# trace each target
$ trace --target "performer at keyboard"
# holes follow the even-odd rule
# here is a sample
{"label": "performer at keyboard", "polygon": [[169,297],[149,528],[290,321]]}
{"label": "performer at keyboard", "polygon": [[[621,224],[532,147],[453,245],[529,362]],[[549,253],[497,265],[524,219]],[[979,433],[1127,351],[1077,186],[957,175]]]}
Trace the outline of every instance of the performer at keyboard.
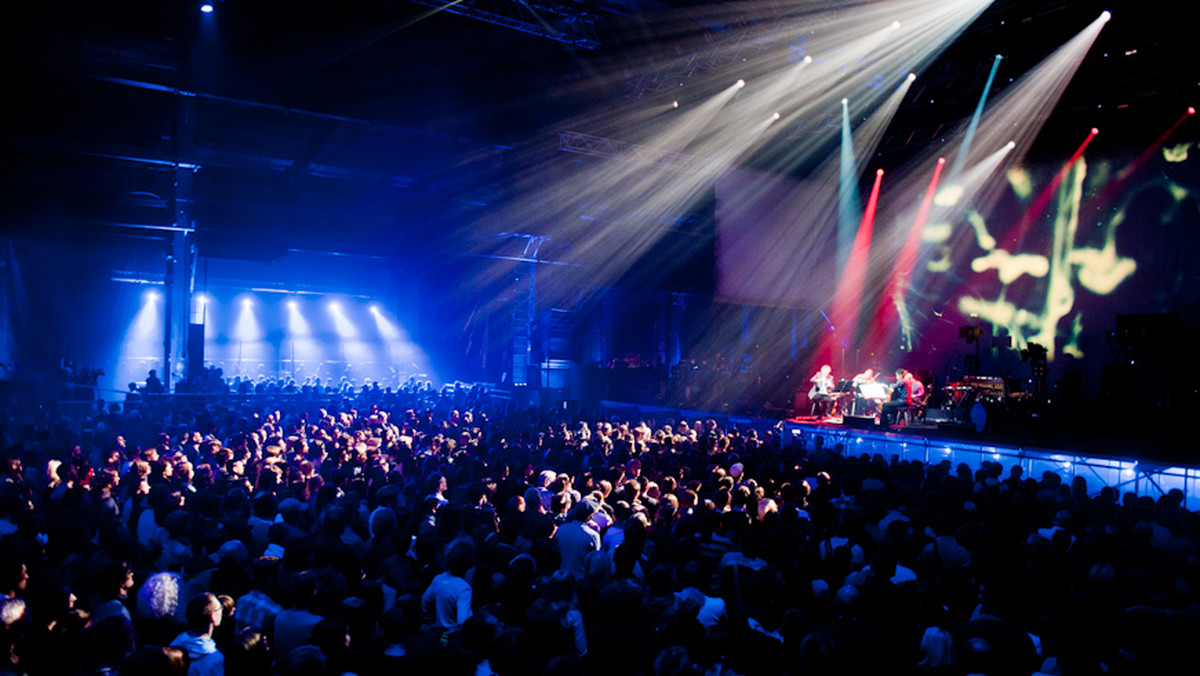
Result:
{"label": "performer at keyboard", "polygon": [[809,379],[813,384],[808,394],[809,400],[816,405],[816,414],[820,417],[825,417],[830,414],[834,401],[833,393],[835,384],[831,366],[827,364],[821,367],[818,373]]}
{"label": "performer at keyboard", "polygon": [[903,408],[918,405],[924,400],[924,387],[907,369],[897,369],[895,373],[896,383],[892,388],[890,400],[881,405],[881,425],[890,426],[893,422],[898,411]]}

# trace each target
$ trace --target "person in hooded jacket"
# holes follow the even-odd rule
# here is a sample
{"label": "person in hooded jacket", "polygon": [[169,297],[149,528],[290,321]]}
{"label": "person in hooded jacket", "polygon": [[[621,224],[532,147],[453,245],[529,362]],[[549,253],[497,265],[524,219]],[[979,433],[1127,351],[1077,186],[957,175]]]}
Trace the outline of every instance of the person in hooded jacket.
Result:
{"label": "person in hooded jacket", "polygon": [[192,598],[187,607],[186,614],[188,629],[173,640],[170,646],[184,649],[189,659],[188,676],[224,676],[224,658],[212,637],[214,631],[221,623],[223,616],[223,606],[215,594],[204,592]]}

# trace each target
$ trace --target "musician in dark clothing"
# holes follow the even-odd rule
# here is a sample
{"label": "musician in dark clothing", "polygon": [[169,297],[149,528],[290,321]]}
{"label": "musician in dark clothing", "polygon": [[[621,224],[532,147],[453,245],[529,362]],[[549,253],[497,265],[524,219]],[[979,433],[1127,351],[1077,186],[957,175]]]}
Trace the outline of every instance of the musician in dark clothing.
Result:
{"label": "musician in dark clothing", "polygon": [[162,382],[158,377],[155,369],[150,369],[142,390],[148,394],[161,394],[165,393],[165,388]]}
{"label": "musician in dark clothing", "polygon": [[915,389],[913,385],[916,381],[907,370],[902,368],[895,371],[896,382],[892,387],[890,400],[881,405],[881,425],[890,426],[895,418],[898,411],[902,408],[913,405]]}

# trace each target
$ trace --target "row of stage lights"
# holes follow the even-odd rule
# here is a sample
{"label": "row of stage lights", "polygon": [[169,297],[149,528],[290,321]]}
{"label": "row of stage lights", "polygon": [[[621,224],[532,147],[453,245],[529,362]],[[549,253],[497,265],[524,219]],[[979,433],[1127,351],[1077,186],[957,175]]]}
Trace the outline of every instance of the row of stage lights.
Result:
{"label": "row of stage lights", "polygon": [[[378,301],[362,296],[296,292],[272,297],[265,288],[260,296],[250,289],[234,296],[218,298],[206,292],[194,293],[190,300],[190,325],[203,325],[205,362],[222,367],[228,375],[297,374],[337,377],[324,369],[353,368],[355,377],[380,381],[395,376],[398,371],[428,372],[423,351],[413,343],[403,322]],[[162,342],[166,326],[164,306],[167,296],[162,288],[149,288],[140,294],[140,305],[121,344],[122,359],[153,359]],[[138,377],[133,371],[122,378]]]}
{"label": "row of stage lights", "polygon": [[[240,340],[252,340],[261,339],[264,332],[254,309],[261,301],[254,297],[242,295],[229,306],[236,308],[231,327],[234,337]],[[334,332],[342,339],[362,338],[362,333],[351,317],[352,311],[342,300],[332,299],[323,303],[331,319]],[[313,335],[314,331],[309,321],[311,317],[305,318],[301,301],[290,297],[280,304],[286,311],[287,315],[283,322],[288,334],[299,336]],[[366,305],[380,337],[385,341],[400,340],[403,334],[395,320],[388,315],[380,304],[372,301]],[[151,329],[164,295],[161,290],[151,288],[143,294],[143,308],[139,321],[143,333]],[[197,293],[192,298],[193,323],[208,323],[208,308],[216,306],[217,301],[206,293]],[[354,307],[362,307],[355,302]]]}
{"label": "row of stage lights", "polygon": [[[733,86],[740,90],[746,86],[745,79],[738,79]],[[914,81],[917,77],[915,73],[909,73],[906,78],[906,82],[910,83]],[[671,109],[677,109],[681,106],[677,99],[671,103]],[[776,120],[780,119],[781,115],[778,111],[772,114],[772,119]],[[812,63],[812,56],[805,56],[804,63]],[[841,102],[844,106],[849,103],[849,99],[843,98]]]}
{"label": "row of stage lights", "polygon": [[[341,312],[343,308],[342,302],[335,300],[331,300],[326,303],[327,309],[331,312]],[[203,295],[197,295],[195,301],[198,308],[203,309],[211,302],[211,299]],[[290,299],[286,301],[285,306],[290,310],[299,310],[300,306],[300,302],[294,299]],[[244,297],[240,299],[240,304],[245,308],[251,308],[254,304],[254,299],[250,297]],[[373,314],[377,314],[383,311],[377,303],[372,303],[368,306],[368,310]]]}
{"label": "row of stage lights", "polygon": [[[1101,22],[1106,23],[1110,20],[1112,16],[1110,11],[1106,10],[1100,14],[1099,19]],[[737,89],[741,89],[745,87],[746,83],[744,79],[738,79],[734,85]],[[895,21],[888,27],[893,30],[899,30],[902,24],[898,21]],[[807,65],[813,63],[813,57],[806,54],[802,62]],[[917,77],[915,73],[910,73],[907,77],[907,83],[914,82]],[[673,109],[681,108],[678,100],[673,100],[669,106]],[[776,120],[780,119],[780,113],[777,112],[773,114],[772,119]],[[842,105],[848,104],[848,99],[842,99]]]}
{"label": "row of stage lights", "polygon": [[[197,309],[203,309],[215,301],[206,294],[196,294],[193,299]],[[151,289],[145,292],[144,297],[147,301],[156,302],[162,299],[163,293],[156,289]],[[342,311],[343,307],[342,302],[335,300],[331,300],[326,303],[326,307],[332,312]],[[300,303],[295,299],[288,299],[285,304],[289,310],[296,310],[300,309]],[[244,295],[239,301],[242,306],[248,308],[254,305],[254,299]],[[371,303],[367,308],[373,315],[382,312],[381,306],[377,303]]]}

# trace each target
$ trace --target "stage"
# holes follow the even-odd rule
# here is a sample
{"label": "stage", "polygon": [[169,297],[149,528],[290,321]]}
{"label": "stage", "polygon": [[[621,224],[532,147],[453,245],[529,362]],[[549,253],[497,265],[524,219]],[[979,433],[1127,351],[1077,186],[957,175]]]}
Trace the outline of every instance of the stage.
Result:
{"label": "stage", "polygon": [[[919,460],[929,465],[949,461],[952,465],[965,464],[974,471],[985,462],[997,462],[1003,465],[1006,475],[1012,465],[1020,465],[1026,477],[1037,479],[1046,471],[1056,472],[1067,485],[1077,476],[1086,478],[1089,494],[1094,495],[1105,486],[1155,499],[1177,488],[1185,494],[1184,507],[1190,510],[1200,509],[1200,465],[1166,461],[1152,457],[1151,429],[1146,430],[1147,438],[1141,441],[1087,436],[1083,434],[1058,434],[1042,436],[992,435],[969,426],[920,422],[902,427],[862,426],[871,418],[846,420],[839,416],[821,418],[802,416],[783,420],[785,439],[803,439],[810,450],[816,438],[821,436],[824,447],[848,455],[877,454],[889,460],[894,456],[907,461]],[[605,409],[622,415],[639,416],[661,420],[666,418],[694,420],[715,419],[722,426],[764,430],[777,426],[778,420],[611,402],[602,402]]]}

